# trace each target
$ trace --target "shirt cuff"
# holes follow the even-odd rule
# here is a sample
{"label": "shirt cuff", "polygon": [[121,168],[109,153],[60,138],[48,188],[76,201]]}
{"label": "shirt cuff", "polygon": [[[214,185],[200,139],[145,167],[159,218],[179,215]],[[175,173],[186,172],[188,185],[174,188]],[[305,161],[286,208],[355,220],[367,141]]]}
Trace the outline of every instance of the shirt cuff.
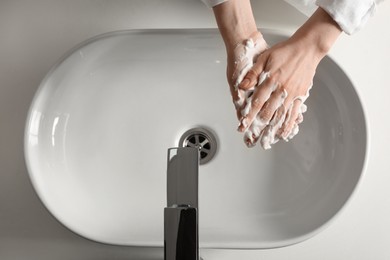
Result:
{"label": "shirt cuff", "polygon": [[375,13],[376,9],[376,4],[374,0],[361,0],[357,1],[351,0],[317,0],[316,3],[319,7],[323,8],[333,19],[340,27],[344,32],[350,35],[361,29],[366,23],[371,16]]}
{"label": "shirt cuff", "polygon": [[203,1],[206,5],[207,6],[210,8],[214,7],[215,6],[224,2],[229,1],[227,0],[202,0],[202,3]]}

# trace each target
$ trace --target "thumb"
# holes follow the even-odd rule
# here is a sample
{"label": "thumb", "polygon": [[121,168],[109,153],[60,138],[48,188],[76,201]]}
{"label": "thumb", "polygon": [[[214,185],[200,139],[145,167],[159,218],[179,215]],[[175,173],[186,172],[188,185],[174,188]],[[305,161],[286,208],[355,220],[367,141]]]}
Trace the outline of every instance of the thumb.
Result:
{"label": "thumb", "polygon": [[267,55],[261,54],[252,68],[247,72],[239,86],[240,89],[247,90],[252,88],[260,83],[261,83],[259,78],[263,71],[265,66],[266,56]]}

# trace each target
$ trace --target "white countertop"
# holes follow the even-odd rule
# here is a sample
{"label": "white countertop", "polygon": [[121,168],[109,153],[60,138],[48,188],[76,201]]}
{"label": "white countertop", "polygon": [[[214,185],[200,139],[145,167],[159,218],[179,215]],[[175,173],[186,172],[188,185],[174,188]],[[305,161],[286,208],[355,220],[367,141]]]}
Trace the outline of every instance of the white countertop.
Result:
{"label": "white countertop", "polygon": [[[185,1],[176,0],[158,1],[127,1],[107,0],[61,1],[57,0],[13,1],[4,0],[0,2],[0,178],[0,259],[89,259],[97,256],[107,259],[118,257],[126,259],[160,259],[161,249],[150,250],[152,256],[146,256],[140,248],[107,246],[92,242],[79,237],[66,229],[47,212],[35,194],[28,178],[23,155],[23,131],[28,108],[39,83],[51,66],[69,49],[78,43],[93,36],[110,31],[138,28],[203,28],[216,27],[212,13],[197,0]],[[390,259],[390,188],[390,172],[387,149],[390,145],[390,123],[385,120],[390,87],[390,67],[387,63],[390,59],[390,32],[387,27],[390,1],[379,6],[377,13],[362,31],[352,36],[343,35],[329,54],[345,71],[354,83],[361,97],[369,122],[369,157],[365,173],[359,187],[347,206],[328,228],[309,240],[289,247],[262,251],[202,250],[203,259],[263,259],[267,260],[286,259],[344,259],[364,260],[369,259],[383,260]],[[305,20],[304,16],[280,0],[270,1],[253,1],[254,11],[259,27],[292,31]]]}

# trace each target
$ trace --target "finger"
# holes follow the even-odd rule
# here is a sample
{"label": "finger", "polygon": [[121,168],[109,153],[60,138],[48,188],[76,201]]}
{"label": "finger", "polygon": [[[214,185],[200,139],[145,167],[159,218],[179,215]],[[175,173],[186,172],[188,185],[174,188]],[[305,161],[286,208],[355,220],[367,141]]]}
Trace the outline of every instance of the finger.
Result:
{"label": "finger", "polygon": [[250,90],[245,90],[237,88],[233,86],[232,88],[231,86],[231,92],[233,100],[236,110],[238,119],[240,120],[242,116],[242,112],[241,112],[246,106],[248,98],[253,92],[253,90],[249,91]]}
{"label": "finger", "polygon": [[238,89],[237,91],[233,90],[232,89],[232,94],[233,102],[237,111],[239,111],[244,107],[245,101],[245,91]]}
{"label": "finger", "polygon": [[[235,106],[236,110],[237,117],[240,122],[243,116],[243,111],[245,111],[246,103],[247,105],[247,100],[250,100],[250,96],[253,94],[253,90],[243,91],[245,90],[238,89],[236,95],[233,95],[233,102]],[[235,96],[237,97],[235,101]]]}
{"label": "finger", "polygon": [[257,85],[260,72],[259,72],[252,67],[246,74],[242,81],[241,82],[238,87],[241,89],[246,90],[247,90]]}
{"label": "finger", "polygon": [[257,87],[247,104],[244,111],[242,112],[243,116],[240,127],[239,126],[239,131],[244,131],[247,127],[251,125],[258,113],[261,111],[260,116],[260,120],[264,124],[268,124],[273,115],[276,110],[283,102],[287,95],[285,90],[281,89],[275,90],[277,86],[271,78],[267,78],[261,85]]}
{"label": "finger", "polygon": [[247,57],[244,57],[242,60],[238,61],[236,61],[236,66],[233,74],[232,77],[234,81],[234,88],[237,89],[238,89],[238,87],[243,80],[245,76],[250,70],[253,64]]}
{"label": "finger", "polygon": [[277,134],[277,137],[280,139],[282,139],[287,142],[297,135],[299,131],[299,124],[295,123],[292,127],[288,134],[287,135],[283,137],[279,134]]}
{"label": "finger", "polygon": [[266,122],[269,122],[273,118],[275,113],[279,108],[280,107],[282,107],[281,111],[282,109],[284,112],[284,108],[283,104],[287,96],[287,92],[285,89],[279,88],[273,92],[262,108],[259,114],[260,115],[260,119]]}
{"label": "finger", "polygon": [[258,138],[256,138],[252,131],[248,130],[246,130],[244,134],[244,143],[248,146],[246,147],[250,148],[254,147],[258,140]]}
{"label": "finger", "polygon": [[264,65],[266,60],[266,56],[261,54],[258,58],[255,64],[254,64],[252,68],[250,68],[243,79],[240,83],[238,87],[245,90],[252,88],[257,85],[261,84],[264,79],[268,76],[268,73],[264,73],[263,71],[264,69]]}
{"label": "finger", "polygon": [[240,121],[241,117],[242,119],[241,112],[241,106],[242,108],[241,104],[244,103],[240,100],[242,100],[238,95],[238,93],[234,94],[232,92],[232,99],[236,112],[237,119]]}
{"label": "finger", "polygon": [[267,126],[263,131],[260,141],[260,145],[261,145],[263,149],[267,150],[271,148],[271,144],[272,145],[279,141],[279,138],[274,134],[274,130],[275,128],[269,125],[267,125]]}
{"label": "finger", "polygon": [[290,132],[289,136],[287,137],[290,141],[295,135],[297,135],[299,131],[299,124],[303,122],[303,115],[302,113],[306,112],[307,107],[305,106],[307,105],[303,104],[301,106],[301,111],[298,116],[298,120],[297,118],[296,123]]}
{"label": "finger", "polygon": [[236,66],[235,70],[233,74],[234,87],[237,89],[246,75],[253,66],[259,55],[262,52],[268,47],[262,36],[256,35],[254,38],[250,38],[243,44],[239,44],[234,51],[234,52],[238,54],[238,58],[235,62],[235,66]]}
{"label": "finger", "polygon": [[265,123],[261,122],[261,121],[258,115],[253,122],[247,130],[245,131],[244,136],[244,140],[245,144],[249,147],[253,147],[257,142],[262,134],[263,129],[267,126]]}
{"label": "finger", "polygon": [[[301,99],[295,99],[292,104],[286,116],[286,119],[284,123],[281,128],[280,135],[281,139],[288,140],[291,133],[295,126],[296,125],[297,125],[299,121],[303,121],[302,111],[302,107],[303,108],[307,107],[303,104]],[[301,116],[298,115],[302,114],[301,115]]]}
{"label": "finger", "polygon": [[[242,118],[240,110],[236,110],[236,115],[239,122],[241,118]],[[240,126],[240,121],[239,124]]]}
{"label": "finger", "polygon": [[250,89],[250,90],[245,91],[245,97],[243,105],[241,107],[241,117],[246,117],[250,110],[252,106],[251,104],[252,100],[253,92],[254,94],[254,89]]}
{"label": "finger", "polygon": [[279,138],[277,134],[278,131],[281,127],[283,123],[286,116],[286,112],[283,103],[277,110],[274,115],[268,126],[264,129],[260,140],[260,143],[264,150],[265,149],[270,149],[272,145],[278,142]]}
{"label": "finger", "polygon": [[279,139],[284,139],[282,140],[288,141],[290,140],[298,133],[299,129],[298,125],[302,123],[304,118],[302,113],[299,113],[298,116],[297,120],[296,120],[294,125],[288,130],[285,131],[286,133],[284,137],[282,137],[282,133],[283,131],[281,127],[279,130],[278,130],[276,135],[277,135]]}

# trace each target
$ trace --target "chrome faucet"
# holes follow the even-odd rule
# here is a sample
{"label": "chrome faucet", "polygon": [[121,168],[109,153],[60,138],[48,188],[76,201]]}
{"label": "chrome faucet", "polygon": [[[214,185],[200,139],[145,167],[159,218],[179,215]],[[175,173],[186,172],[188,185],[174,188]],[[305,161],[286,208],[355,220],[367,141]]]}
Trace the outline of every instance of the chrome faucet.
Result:
{"label": "chrome faucet", "polygon": [[167,206],[164,210],[164,260],[199,260],[198,229],[198,180],[199,158],[199,150],[195,148],[183,147],[185,148],[172,148],[168,149],[167,184]]}

